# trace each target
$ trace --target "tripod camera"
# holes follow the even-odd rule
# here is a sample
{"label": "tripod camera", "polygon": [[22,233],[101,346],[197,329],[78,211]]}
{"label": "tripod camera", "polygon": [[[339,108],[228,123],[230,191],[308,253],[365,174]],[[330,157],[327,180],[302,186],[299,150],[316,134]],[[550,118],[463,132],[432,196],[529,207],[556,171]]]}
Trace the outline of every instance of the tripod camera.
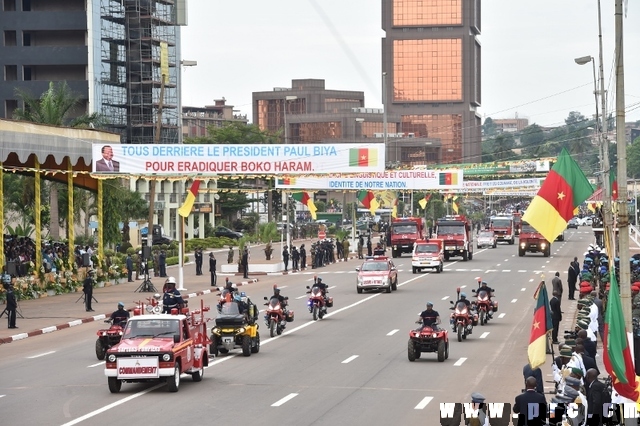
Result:
{"label": "tripod camera", "polygon": [[148,259],[146,256],[142,261],[140,266],[144,273],[144,280],[142,284],[134,292],[149,292],[156,293],[157,291],[150,279],[149,275],[148,264]]}

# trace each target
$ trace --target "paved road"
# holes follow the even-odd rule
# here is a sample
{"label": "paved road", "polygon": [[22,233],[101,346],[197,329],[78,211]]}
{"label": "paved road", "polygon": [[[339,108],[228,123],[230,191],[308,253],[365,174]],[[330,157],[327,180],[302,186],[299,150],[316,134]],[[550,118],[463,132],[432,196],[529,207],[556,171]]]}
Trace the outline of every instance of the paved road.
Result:
{"label": "paved road", "polygon": [[[235,355],[216,358],[206,370],[204,382],[194,383],[186,376],[178,394],[167,393],[165,385],[124,384],[122,394],[109,394],[102,364],[96,360],[94,352],[95,332],[104,324],[92,323],[0,346],[0,406],[5,424],[70,425],[74,424],[107,425],[123,421],[132,422],[150,421],[159,425],[180,423],[195,424],[245,420],[262,425],[373,425],[394,424],[411,425],[438,424],[439,403],[468,401],[470,393],[478,391],[494,402],[511,402],[522,386],[522,367],[525,363],[535,288],[544,274],[549,287],[553,272],[560,270],[564,278],[570,259],[583,253],[590,235],[568,231],[565,242],[553,243],[551,258],[534,255],[518,258],[516,246],[499,245],[497,249],[478,250],[470,262],[448,261],[443,274],[412,274],[408,256],[395,260],[399,270],[399,290],[391,294],[379,293],[356,294],[355,287],[357,262],[338,263],[316,271],[279,277],[267,276],[244,288],[254,301],[269,295],[273,284],[278,284],[289,299],[297,317],[282,336],[269,340],[264,326],[261,352],[248,358]],[[449,360],[439,364],[430,353],[413,363],[406,360],[407,333],[428,299],[447,318],[457,285],[470,294],[479,275],[495,289],[500,309],[494,320],[484,327],[477,327],[466,342],[451,341]],[[314,322],[305,307],[305,289],[316,272],[330,285],[335,306],[324,320]],[[572,316],[569,301],[562,304],[568,322]],[[215,294],[201,296],[212,307],[215,303]],[[542,371],[547,376],[551,373],[549,361]]]}

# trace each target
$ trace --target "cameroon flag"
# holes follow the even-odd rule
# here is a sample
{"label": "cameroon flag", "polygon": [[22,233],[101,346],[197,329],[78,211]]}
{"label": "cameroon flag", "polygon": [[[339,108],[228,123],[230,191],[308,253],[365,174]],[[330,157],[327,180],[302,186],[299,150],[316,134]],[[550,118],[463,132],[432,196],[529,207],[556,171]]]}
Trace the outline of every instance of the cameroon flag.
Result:
{"label": "cameroon flag", "polygon": [[313,198],[309,196],[309,192],[299,192],[291,194],[291,197],[296,200],[307,206],[311,214],[313,220],[316,220],[317,216],[316,213],[317,209],[313,201]]}
{"label": "cameroon flag", "polygon": [[426,196],[422,199],[418,201],[419,204],[422,209],[426,209],[427,204],[432,194],[430,193],[424,195]]}
{"label": "cameroon flag", "polygon": [[187,194],[185,201],[182,206],[178,210],[178,214],[183,217],[188,217],[192,211],[194,203],[198,193],[201,180],[195,180]]}
{"label": "cameroon flag", "polygon": [[573,216],[574,209],[592,195],[594,191],[578,164],[572,159],[567,150],[563,149],[554,165],[547,176],[538,192],[527,209],[522,219],[530,224],[548,240],[552,241],[566,229],[567,223]]}
{"label": "cameroon flag", "polygon": [[378,158],[377,153],[377,149],[371,148],[350,148],[349,151],[349,167],[368,167],[377,166],[377,162]]}
{"label": "cameroon flag", "polygon": [[379,205],[378,201],[376,200],[375,196],[372,191],[363,190],[356,193],[358,200],[362,203],[364,207],[370,210],[371,214],[374,214],[377,209],[378,209]]}
{"label": "cameroon flag", "polygon": [[533,321],[531,329],[530,340],[528,348],[528,357],[531,368],[534,369],[545,363],[546,357],[546,333],[553,328],[548,296],[545,283],[542,281],[535,293],[536,299],[536,306],[534,312]]}

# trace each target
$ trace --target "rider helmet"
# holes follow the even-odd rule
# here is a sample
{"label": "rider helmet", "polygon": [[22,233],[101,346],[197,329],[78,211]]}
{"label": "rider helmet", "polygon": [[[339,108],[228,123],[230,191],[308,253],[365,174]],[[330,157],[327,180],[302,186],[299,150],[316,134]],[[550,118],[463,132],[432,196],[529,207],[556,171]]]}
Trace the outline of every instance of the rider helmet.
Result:
{"label": "rider helmet", "polygon": [[467,295],[466,297],[466,292],[465,294],[464,292],[460,294],[460,298],[462,299],[466,299]]}
{"label": "rider helmet", "polygon": [[322,278],[318,277],[316,280],[316,283],[321,283],[322,282]]}
{"label": "rider helmet", "polygon": [[241,296],[237,294],[234,297],[234,301],[239,302],[242,300]]}
{"label": "rider helmet", "polygon": [[171,276],[170,277],[169,276],[165,282],[165,284],[171,284],[175,285],[176,284],[176,280],[175,277]]}
{"label": "rider helmet", "polygon": [[431,302],[427,302],[426,305],[428,307],[433,307],[433,303]]}
{"label": "rider helmet", "polygon": [[600,269],[600,273],[603,274],[607,273],[607,268],[605,266],[601,266]]}
{"label": "rider helmet", "polygon": [[279,295],[280,291],[280,289],[276,287],[274,287],[274,293],[275,295]]}
{"label": "rider helmet", "polygon": [[119,302],[117,306],[119,307],[117,308],[124,308],[124,306],[125,306],[123,302]]}
{"label": "rider helmet", "polygon": [[4,274],[2,277],[2,283],[7,285],[11,284],[11,276],[7,274]]}

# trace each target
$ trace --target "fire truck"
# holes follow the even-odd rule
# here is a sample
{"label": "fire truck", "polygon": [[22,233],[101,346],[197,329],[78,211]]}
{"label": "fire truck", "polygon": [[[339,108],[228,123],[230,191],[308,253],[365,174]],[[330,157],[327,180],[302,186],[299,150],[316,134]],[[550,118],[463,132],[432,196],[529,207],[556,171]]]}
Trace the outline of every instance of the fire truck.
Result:
{"label": "fire truck", "polygon": [[519,236],[522,226],[522,213],[520,212],[515,212],[513,213],[514,225],[514,232],[516,236]]}
{"label": "fire truck", "polygon": [[472,260],[473,256],[473,239],[472,222],[463,215],[449,215],[436,220],[436,225],[435,238],[440,239],[444,241],[444,258],[447,262],[451,256],[461,256],[463,261]]}
{"label": "fire truck", "polygon": [[497,241],[508,242],[508,244],[513,245],[515,241],[515,232],[514,221],[512,216],[494,216],[490,218],[490,228],[494,233],[496,237]]}
{"label": "fire truck", "polygon": [[119,393],[123,382],[130,383],[160,381],[167,382],[169,392],[178,392],[182,373],[190,374],[194,382],[200,382],[204,374],[204,368],[208,366],[207,346],[211,343],[207,335],[205,314],[209,309],[202,300],[200,309],[192,311],[188,308],[172,309],[170,314],[163,314],[161,307],[155,300],[149,298],[149,304],[138,303],[124,329],[122,341],[108,350],[106,357],[105,374],[108,380],[108,386],[111,393]]}
{"label": "fire truck", "polygon": [[522,229],[519,238],[518,256],[523,257],[526,252],[535,252],[533,253],[542,252],[544,257],[550,257],[551,243],[543,237],[535,228],[528,223],[523,221],[522,224]]}
{"label": "fire truck", "polygon": [[401,257],[402,253],[412,253],[415,242],[424,238],[424,223],[423,218],[413,217],[408,217],[402,218],[393,219],[390,228],[390,236],[393,258]]}

